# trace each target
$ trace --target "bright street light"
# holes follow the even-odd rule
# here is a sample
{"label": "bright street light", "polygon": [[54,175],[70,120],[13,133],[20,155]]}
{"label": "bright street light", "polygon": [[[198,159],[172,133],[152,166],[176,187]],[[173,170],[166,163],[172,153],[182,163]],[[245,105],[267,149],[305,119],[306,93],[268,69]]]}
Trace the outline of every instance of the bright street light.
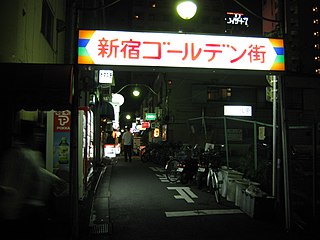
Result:
{"label": "bright street light", "polygon": [[135,97],[138,97],[140,95],[140,91],[136,88],[135,88],[132,93]]}
{"label": "bright street light", "polygon": [[133,93],[133,95],[137,97],[138,96],[140,95],[140,91],[138,87],[139,86],[141,86],[147,88],[152,94],[157,95],[159,94],[157,93],[149,86],[145,84],[128,84],[124,86],[121,89],[116,92],[116,94],[121,92],[124,88],[128,87],[133,86],[135,87],[132,93]]}
{"label": "bright street light", "polygon": [[180,17],[184,19],[184,20],[188,20],[192,18],[193,18],[196,13],[197,9],[197,5],[192,1],[183,1],[177,5],[176,9]]}

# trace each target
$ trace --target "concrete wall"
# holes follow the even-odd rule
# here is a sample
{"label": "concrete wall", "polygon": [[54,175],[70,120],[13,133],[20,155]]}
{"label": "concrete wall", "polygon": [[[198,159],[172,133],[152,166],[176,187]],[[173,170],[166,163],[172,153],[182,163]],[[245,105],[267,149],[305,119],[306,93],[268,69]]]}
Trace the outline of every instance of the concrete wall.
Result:
{"label": "concrete wall", "polygon": [[42,0],[2,0],[0,3],[0,27],[1,31],[0,46],[0,62],[42,63],[64,63],[64,31],[58,33],[56,29],[57,23],[57,19],[65,20],[65,0],[49,0],[47,1],[53,15],[53,42],[51,46],[41,32],[42,6]]}

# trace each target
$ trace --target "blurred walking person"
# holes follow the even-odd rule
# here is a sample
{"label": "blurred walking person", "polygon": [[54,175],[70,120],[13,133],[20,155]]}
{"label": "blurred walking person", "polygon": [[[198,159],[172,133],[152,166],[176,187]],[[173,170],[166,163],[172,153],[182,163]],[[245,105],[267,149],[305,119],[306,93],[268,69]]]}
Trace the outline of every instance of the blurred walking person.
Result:
{"label": "blurred walking person", "polygon": [[126,132],[123,134],[122,139],[122,143],[124,154],[125,162],[130,161],[128,162],[132,162],[132,158],[133,140],[133,136],[130,131],[130,128],[128,127],[126,127]]}
{"label": "blurred walking person", "polygon": [[15,237],[21,239],[33,239],[39,237],[46,240],[45,232],[46,224],[50,214],[49,203],[54,186],[60,184],[63,180],[48,171],[44,168],[44,160],[41,153],[35,146],[33,131],[33,127],[29,126],[22,129],[20,135],[15,140],[12,146],[5,150],[1,157],[0,166],[0,220],[1,224],[8,235],[6,236]]}

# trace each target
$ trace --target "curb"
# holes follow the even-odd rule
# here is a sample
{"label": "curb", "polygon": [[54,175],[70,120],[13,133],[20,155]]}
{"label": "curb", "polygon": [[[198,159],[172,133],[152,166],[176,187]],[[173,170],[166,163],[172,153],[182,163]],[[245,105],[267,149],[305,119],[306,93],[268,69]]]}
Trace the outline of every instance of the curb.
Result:
{"label": "curb", "polygon": [[110,181],[113,164],[109,164],[109,165],[103,168],[100,175],[94,191],[94,195],[91,208],[90,214],[89,229],[89,233],[93,235],[100,234],[111,234],[112,230],[112,225],[110,219],[110,203],[109,199],[111,194],[110,193]]}

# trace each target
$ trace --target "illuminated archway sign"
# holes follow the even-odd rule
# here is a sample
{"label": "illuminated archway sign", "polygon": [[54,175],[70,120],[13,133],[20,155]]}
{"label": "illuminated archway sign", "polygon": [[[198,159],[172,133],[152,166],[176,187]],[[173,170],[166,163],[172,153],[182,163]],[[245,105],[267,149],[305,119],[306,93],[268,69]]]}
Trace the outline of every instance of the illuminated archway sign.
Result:
{"label": "illuminated archway sign", "polygon": [[284,56],[284,44],[283,39],[232,36],[164,33],[140,32],[110,31],[94,30],[80,30],[78,44],[78,64],[84,64],[126,66],[147,66],[191,68],[228,69],[260,70],[285,71]]}

